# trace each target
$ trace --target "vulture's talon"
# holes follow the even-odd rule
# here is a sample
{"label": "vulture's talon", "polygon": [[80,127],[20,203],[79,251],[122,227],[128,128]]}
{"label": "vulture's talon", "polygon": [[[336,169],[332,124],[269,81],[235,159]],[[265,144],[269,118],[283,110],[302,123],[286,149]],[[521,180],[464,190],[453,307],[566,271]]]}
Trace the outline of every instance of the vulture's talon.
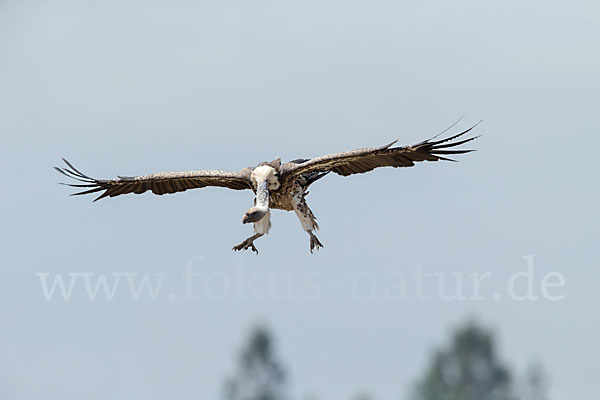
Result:
{"label": "vulture's talon", "polygon": [[241,243],[233,247],[232,250],[237,251],[246,250],[250,249],[258,255],[258,250],[255,246],[251,241],[246,240]]}
{"label": "vulture's talon", "polygon": [[311,232],[309,232],[310,238],[310,251],[312,255],[315,249],[316,250],[318,251],[320,248],[324,247],[323,245],[316,236]]}

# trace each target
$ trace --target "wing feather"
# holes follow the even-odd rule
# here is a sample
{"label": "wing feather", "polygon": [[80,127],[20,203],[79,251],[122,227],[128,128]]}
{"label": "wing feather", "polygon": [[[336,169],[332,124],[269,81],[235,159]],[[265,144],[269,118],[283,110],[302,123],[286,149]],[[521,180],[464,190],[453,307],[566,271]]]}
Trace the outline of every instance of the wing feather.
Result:
{"label": "wing feather", "polygon": [[236,190],[252,189],[249,169],[245,169],[239,172],[229,172],[217,170],[209,170],[182,172],[159,173],[133,177],[119,176],[115,179],[107,180],[101,180],[89,177],[78,170],[67,160],[63,159],[67,167],[53,167],[60,173],[69,178],[83,183],[64,184],[73,187],[86,189],[71,195],[85,195],[104,191],[94,201],[107,197],[113,197],[130,193],[140,194],[149,191],[158,195],[180,192],[190,189],[207,187],[208,186],[223,187]]}
{"label": "wing feather", "polygon": [[375,148],[366,148],[326,155],[302,162],[291,162],[282,166],[282,176],[294,178],[303,174],[317,171],[322,172],[330,171],[343,176],[367,172],[379,167],[412,167],[416,162],[441,160],[448,161],[456,161],[443,156],[447,155],[463,154],[475,151],[470,149],[454,149],[454,147],[467,143],[479,137],[475,136],[459,140],[455,140],[468,133],[478,125],[481,121],[473,126],[457,134],[441,140],[435,140],[439,135],[411,146],[392,147],[397,141]]}

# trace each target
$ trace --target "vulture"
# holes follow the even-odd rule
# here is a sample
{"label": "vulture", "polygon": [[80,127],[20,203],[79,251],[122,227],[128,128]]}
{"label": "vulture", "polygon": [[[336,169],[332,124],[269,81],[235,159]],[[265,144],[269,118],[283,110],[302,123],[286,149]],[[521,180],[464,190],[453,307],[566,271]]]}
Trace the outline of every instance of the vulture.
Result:
{"label": "vulture", "polygon": [[101,192],[94,200],[132,193],[139,194],[149,191],[157,195],[169,194],[207,186],[222,187],[237,190],[251,190],[255,193],[254,205],[245,212],[242,219],[243,224],[253,223],[254,234],[231,249],[235,251],[252,249],[258,255],[258,250],[254,243],[259,238],[268,233],[271,226],[270,217],[270,209],[294,211],[310,240],[310,253],[324,246],[313,232],[319,229],[315,216],[306,201],[309,186],[332,172],[342,176],[365,173],[380,167],[412,167],[416,162],[429,161],[455,161],[447,156],[467,153],[475,150],[455,148],[479,137],[479,136],[464,137],[482,121],[457,134],[441,139],[437,138],[453,127],[456,123],[432,138],[413,145],[395,146],[397,140],[379,147],[357,149],[308,159],[298,159],[282,164],[281,159],[277,158],[270,162],[263,162],[254,167],[247,167],[238,172],[228,172],[220,170],[206,170],[183,172],[165,172],[132,177],[119,176],[115,179],[96,179],[84,174],[63,158],[66,168],[53,167],[60,173],[79,182],[66,185],[82,190],[71,195],[84,195]]}

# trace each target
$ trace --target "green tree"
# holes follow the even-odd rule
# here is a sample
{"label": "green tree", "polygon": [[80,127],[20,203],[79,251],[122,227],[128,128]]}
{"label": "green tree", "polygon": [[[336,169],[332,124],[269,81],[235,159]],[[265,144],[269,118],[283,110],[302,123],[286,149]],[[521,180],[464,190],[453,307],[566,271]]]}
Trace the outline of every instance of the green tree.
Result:
{"label": "green tree", "polygon": [[225,400],[282,400],[286,398],[284,394],[285,378],[285,372],[275,354],[272,336],[266,327],[259,326],[252,330],[247,343],[240,354],[238,371],[234,377],[226,381],[225,388]]}
{"label": "green tree", "polygon": [[542,365],[538,363],[532,363],[525,372],[520,388],[520,398],[524,400],[549,400],[548,390],[549,392],[549,380],[546,372]]}
{"label": "green tree", "polygon": [[369,394],[365,393],[361,393],[353,398],[353,400],[373,400],[373,399]]}
{"label": "green tree", "polygon": [[494,337],[492,333],[473,322],[469,322],[455,331],[450,347],[435,352],[430,366],[422,379],[418,383],[412,397],[415,400],[515,400],[512,389],[511,377],[509,371],[500,361],[496,355]]}

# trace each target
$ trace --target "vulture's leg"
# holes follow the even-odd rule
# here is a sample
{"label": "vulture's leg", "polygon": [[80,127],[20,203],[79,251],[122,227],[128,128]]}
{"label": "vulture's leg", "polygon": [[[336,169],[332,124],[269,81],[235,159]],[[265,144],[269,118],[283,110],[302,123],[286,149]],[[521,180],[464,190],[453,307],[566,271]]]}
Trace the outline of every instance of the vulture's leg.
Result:
{"label": "vulture's leg", "polygon": [[250,247],[257,255],[258,253],[258,249],[254,246],[253,242],[257,239],[264,235],[262,234],[258,233],[248,238],[239,244],[233,247],[232,250],[236,251],[243,250],[248,250]]}
{"label": "vulture's leg", "polygon": [[310,251],[312,254],[315,249],[317,250],[324,246],[313,232],[313,231],[319,229],[315,216],[308,206],[304,197],[304,192],[298,192],[292,196],[292,202],[295,212],[301,223],[304,230],[309,234],[310,240]]}

